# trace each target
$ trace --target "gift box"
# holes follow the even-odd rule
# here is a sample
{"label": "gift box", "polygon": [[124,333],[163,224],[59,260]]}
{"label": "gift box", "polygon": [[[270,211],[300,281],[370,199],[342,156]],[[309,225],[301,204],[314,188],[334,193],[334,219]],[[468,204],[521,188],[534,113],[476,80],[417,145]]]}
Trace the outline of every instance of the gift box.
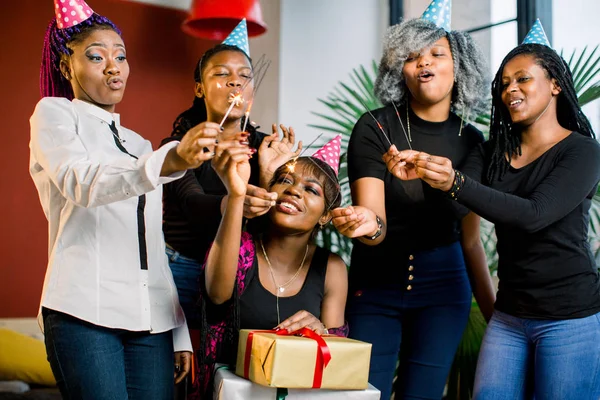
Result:
{"label": "gift box", "polygon": [[239,343],[236,367],[236,374],[260,385],[273,387],[293,389],[302,389],[314,388],[344,390],[363,390],[368,388],[368,379],[371,349],[370,343],[334,336],[321,336],[306,328],[293,334],[288,334],[286,330],[272,331],[263,331],[241,330],[239,336]]}
{"label": "gift box", "polygon": [[223,365],[217,365],[214,378],[214,383],[213,400],[245,400],[249,399],[258,400],[304,400],[308,399],[339,400],[380,400],[380,391],[369,384],[367,389],[363,390],[340,390],[318,389],[284,389],[264,386],[256,384],[235,374],[228,368]]}

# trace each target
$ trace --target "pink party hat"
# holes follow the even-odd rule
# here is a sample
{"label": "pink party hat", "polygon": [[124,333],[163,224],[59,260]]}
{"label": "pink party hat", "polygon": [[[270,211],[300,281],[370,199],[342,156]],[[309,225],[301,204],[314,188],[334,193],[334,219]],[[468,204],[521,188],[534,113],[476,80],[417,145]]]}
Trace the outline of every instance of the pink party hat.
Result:
{"label": "pink party hat", "polygon": [[337,177],[338,174],[340,156],[341,154],[341,135],[337,135],[323,146],[323,147],[315,152],[312,157],[320,159],[328,164],[334,171]]}
{"label": "pink party hat", "polygon": [[63,29],[72,27],[89,18],[94,12],[84,0],[54,0],[56,20],[58,29]]}

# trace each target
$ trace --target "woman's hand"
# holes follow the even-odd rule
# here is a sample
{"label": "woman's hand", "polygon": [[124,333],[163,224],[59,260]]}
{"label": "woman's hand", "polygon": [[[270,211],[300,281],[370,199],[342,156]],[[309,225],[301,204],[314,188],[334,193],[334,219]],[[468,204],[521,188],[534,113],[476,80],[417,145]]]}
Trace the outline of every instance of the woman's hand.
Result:
{"label": "woman's hand", "polygon": [[301,310],[296,313],[292,316],[280,323],[275,329],[286,329],[290,333],[294,332],[305,327],[310,329],[314,331],[320,335],[326,334],[325,327],[323,323],[317,318],[313,315],[307,311]]}
{"label": "woman's hand", "polygon": [[402,180],[412,180],[418,178],[415,167],[415,162],[419,152],[412,150],[408,150],[398,151],[395,145],[392,145],[388,151],[382,157],[389,172],[396,177]]}
{"label": "woman's hand", "polygon": [[248,184],[244,204],[244,217],[251,219],[262,215],[268,212],[272,206],[276,205],[277,193],[273,192],[269,192],[265,189],[254,185]]}
{"label": "woman's hand", "polygon": [[179,384],[187,375],[191,368],[192,356],[194,355],[190,352],[186,351],[179,352],[174,352],[174,366],[175,371],[174,373],[175,385]]}
{"label": "woman's hand", "polygon": [[272,124],[272,134],[264,138],[258,150],[258,159],[260,171],[260,186],[266,187],[277,169],[291,159],[298,156],[302,150],[302,141],[299,142],[296,151],[292,150],[295,144],[295,133],[292,127],[287,128],[283,125],[279,125],[283,134],[281,139],[276,124]]}
{"label": "woman's hand", "polygon": [[204,122],[192,128],[184,135],[178,145],[170,150],[164,160],[161,170],[161,176],[167,176],[180,171],[197,168],[205,161],[209,160],[213,157],[216,144],[218,143],[217,136],[220,132],[219,124],[211,122]]}
{"label": "woman's hand", "polygon": [[222,181],[226,188],[229,196],[245,196],[250,175],[250,168],[249,159],[254,151],[247,146],[242,144],[245,140],[246,133],[240,131],[232,140],[222,141],[215,148],[215,155],[212,161],[212,166],[215,171]]}
{"label": "woman's hand", "polygon": [[349,238],[354,238],[364,236],[373,236],[378,229],[378,224],[376,218],[376,214],[368,208],[361,206],[349,206],[347,207],[340,207],[332,210],[332,223],[341,234]]}
{"label": "woman's hand", "polygon": [[455,176],[455,172],[451,160],[445,157],[433,156],[422,152],[418,154],[415,162],[416,164],[416,172],[418,176],[432,187],[446,192],[452,189]]}

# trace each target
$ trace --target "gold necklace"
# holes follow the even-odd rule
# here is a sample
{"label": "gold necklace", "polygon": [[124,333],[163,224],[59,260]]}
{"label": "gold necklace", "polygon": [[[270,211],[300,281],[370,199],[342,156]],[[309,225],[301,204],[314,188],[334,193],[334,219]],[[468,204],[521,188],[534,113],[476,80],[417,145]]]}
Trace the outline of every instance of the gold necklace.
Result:
{"label": "gold necklace", "polygon": [[282,285],[278,285],[275,278],[272,266],[268,257],[261,237],[260,243],[263,254],[267,262],[272,280],[276,288],[276,302],[277,320],[278,326],[281,322],[280,318],[279,301],[279,293],[283,293],[286,287],[290,285],[297,277],[302,269],[308,253],[309,246],[307,243],[305,252],[300,266],[294,275],[286,282]]}
{"label": "gold necklace", "polygon": [[277,284],[274,275],[273,269],[264,247],[262,239],[260,239],[260,243],[263,254],[267,262],[269,268],[270,274],[278,292],[284,293],[286,287],[290,285],[297,277],[302,269],[308,253],[309,246],[307,243],[306,248],[301,264],[296,272],[288,281],[281,285]]}

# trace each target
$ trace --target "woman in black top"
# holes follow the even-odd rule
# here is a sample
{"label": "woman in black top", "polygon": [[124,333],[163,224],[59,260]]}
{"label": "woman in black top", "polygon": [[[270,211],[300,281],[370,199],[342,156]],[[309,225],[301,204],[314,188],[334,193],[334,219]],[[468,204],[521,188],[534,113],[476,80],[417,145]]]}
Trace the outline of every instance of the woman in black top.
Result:
{"label": "woman in black top", "polygon": [[[405,178],[414,176],[413,162],[417,165],[416,174],[433,187],[447,192],[460,203],[495,223],[498,240],[499,268],[499,289],[493,317],[487,329],[479,359],[475,389],[475,399],[519,399],[533,396],[537,399],[600,399],[600,280],[597,266],[587,241],[590,205],[600,179],[600,147],[586,118],[579,107],[571,73],[565,61],[552,48],[539,44],[525,44],[517,47],[506,56],[493,83],[493,105],[490,141],[477,148],[460,171],[452,169],[453,163],[445,157],[391,152],[387,155],[389,168]],[[402,159],[410,164],[393,166]]]}
{"label": "woman in black top", "polygon": [[[170,264],[182,307],[185,313],[190,328],[195,329],[200,327],[199,309],[196,305],[199,291],[200,266],[206,256],[206,252],[216,233],[226,202],[226,190],[222,182],[209,164],[205,163],[200,168],[189,170],[183,178],[176,182],[165,185],[163,198],[164,216],[163,227]],[[220,43],[207,51],[198,62],[194,74],[195,84],[195,96],[192,107],[179,115],[175,121],[172,135],[164,140],[162,144],[181,139],[191,127],[218,127],[230,105],[231,93],[244,87],[244,103],[233,108],[222,126],[221,138],[226,139],[242,130],[246,108],[253,95],[253,82],[245,83],[252,78],[252,66],[250,57],[239,47]],[[254,157],[250,160],[252,169],[244,210],[244,217],[249,218],[264,214],[274,202],[275,195],[260,187],[260,182],[268,182],[273,169],[270,165],[280,165],[301,150],[300,143],[296,153],[290,152],[295,140],[293,131],[281,126],[284,135],[281,141],[275,124],[272,136],[266,136],[249,122],[246,127],[248,145],[255,150],[263,146],[260,157]],[[259,173],[259,162],[262,168]]]}
{"label": "woman in black top", "polygon": [[402,348],[396,398],[441,398],[449,370],[468,319],[472,298],[468,274],[472,275],[475,295],[486,318],[491,316],[494,297],[491,279],[479,235],[479,217],[464,208],[454,207],[452,203],[420,181],[401,182],[388,172],[382,157],[390,147],[404,149],[412,147],[434,149],[460,164],[471,149],[484,140],[480,131],[462,120],[477,114],[485,105],[485,64],[481,51],[467,34],[456,31],[449,32],[424,19],[413,19],[392,27],[388,31],[375,88],[377,95],[386,106],[363,115],[353,128],[348,151],[348,166],[353,206],[334,210],[334,224],[343,234],[354,239],[349,277],[350,293],[346,313],[351,337],[373,343],[369,382],[381,391],[383,399],[389,399],[401,343]]}
{"label": "woman in black top", "polygon": [[212,371],[210,367],[214,362],[235,363],[238,329],[287,329],[290,333],[306,327],[320,334],[348,335],[344,319],[344,311],[347,293],[347,268],[341,257],[316,245],[314,241],[317,232],[331,220],[331,210],[341,203],[341,193],[337,175],[340,140],[338,136],[337,143],[336,157],[327,158],[323,150],[310,157],[295,158],[282,166],[276,171],[268,188],[278,195],[276,203],[265,216],[250,221],[247,232],[242,230],[244,195],[250,167],[244,157],[226,151],[212,163],[226,185],[228,193],[226,209],[214,242],[209,250],[202,277],[202,306],[206,311],[207,323],[203,335],[203,345],[197,353],[200,361],[200,378],[205,390]]}

